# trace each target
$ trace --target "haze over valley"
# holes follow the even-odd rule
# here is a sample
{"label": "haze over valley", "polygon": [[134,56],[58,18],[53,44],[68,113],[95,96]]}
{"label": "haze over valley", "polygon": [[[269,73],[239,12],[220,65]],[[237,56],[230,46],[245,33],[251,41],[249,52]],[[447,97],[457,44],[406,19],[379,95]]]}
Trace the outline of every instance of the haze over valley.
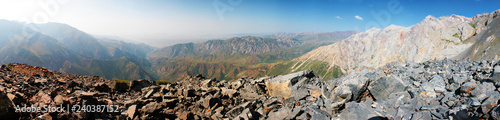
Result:
{"label": "haze over valley", "polygon": [[[500,119],[500,22],[498,1],[481,0],[441,1],[388,0],[384,1],[352,0],[322,0],[312,1],[290,0],[226,0],[106,1],[20,0],[0,2],[0,91],[0,118],[7,119],[227,119]],[[24,111],[47,106],[53,107],[66,106],[68,111]],[[90,111],[87,107],[103,105],[109,108]],[[76,106],[84,111],[75,111]],[[115,106],[112,111],[108,111],[110,106]]]}

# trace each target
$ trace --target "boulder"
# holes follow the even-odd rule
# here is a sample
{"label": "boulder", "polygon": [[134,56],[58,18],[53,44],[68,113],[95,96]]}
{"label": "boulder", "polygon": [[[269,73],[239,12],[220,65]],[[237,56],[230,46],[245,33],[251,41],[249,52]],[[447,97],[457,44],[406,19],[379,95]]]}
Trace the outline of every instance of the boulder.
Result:
{"label": "boulder", "polygon": [[108,84],[107,84],[104,82],[100,82],[95,84],[95,89],[98,91],[103,92],[107,92],[111,91],[111,89]]}
{"label": "boulder", "polygon": [[236,92],[237,94],[237,90],[224,88],[221,88],[221,94],[227,96],[231,98],[235,95]]}
{"label": "boulder", "polygon": [[490,115],[492,119],[499,120],[500,118],[500,106],[496,106],[491,110]]}
{"label": "boulder", "polygon": [[406,87],[408,86],[408,83],[402,81],[401,79],[393,77],[383,77],[379,79],[372,82],[368,87],[368,89],[370,92],[375,98],[375,99],[383,101],[387,100],[389,95],[393,93],[400,92],[404,92]]}
{"label": "boulder", "polygon": [[128,91],[141,91],[142,88],[147,87],[153,85],[155,85],[155,83],[151,81],[143,79],[139,80],[132,80],[130,83],[130,90]]}
{"label": "boulder", "polygon": [[141,108],[141,112],[144,114],[153,114],[159,111],[162,106],[160,103],[155,102],[151,102],[147,104]]}
{"label": "boulder", "polygon": [[20,115],[15,112],[15,106],[13,102],[11,100],[3,90],[0,90],[0,118],[5,119],[18,119],[19,116]]}
{"label": "boulder", "polygon": [[432,118],[431,113],[428,111],[420,111],[422,112],[417,112],[414,114],[413,115],[411,119],[412,120],[431,120]]}
{"label": "boulder", "polygon": [[307,71],[302,71],[290,74],[277,76],[272,78],[269,78],[269,80],[266,80],[265,84],[268,90],[268,94],[271,96],[279,96],[284,98],[285,99],[292,96],[292,91],[291,87],[295,85],[297,82],[308,79],[312,78],[315,76],[311,70],[305,70]]}
{"label": "boulder", "polygon": [[137,105],[130,105],[132,106],[128,107],[127,111],[125,111],[125,112],[129,119],[134,119],[135,113],[136,113],[136,109]]}
{"label": "boulder", "polygon": [[467,97],[470,96],[472,91],[478,87],[478,85],[474,82],[467,82],[463,84],[459,89],[463,96]]}
{"label": "boulder", "polygon": [[379,113],[374,109],[370,106],[368,106],[365,104],[361,103],[349,102],[350,103],[346,103],[344,111],[339,115],[339,119],[346,120],[364,120],[375,117],[380,116],[382,115]]}
{"label": "boulder", "polygon": [[114,91],[119,92],[125,92],[129,90],[129,84],[121,82],[112,81],[111,85],[111,89]]}
{"label": "boulder", "polygon": [[494,91],[496,88],[493,83],[489,82],[484,82],[478,85],[477,86],[477,87],[470,92],[472,96],[476,97],[481,101],[485,99],[491,95],[493,94],[487,94],[487,92],[496,92]]}
{"label": "boulder", "polygon": [[425,91],[430,92],[442,93],[446,91],[446,84],[444,80],[441,76],[437,75],[434,75],[431,80],[422,84],[422,87]]}
{"label": "boulder", "polygon": [[500,85],[500,64],[498,64],[494,66],[493,70],[492,79],[496,84],[496,85]]}
{"label": "boulder", "polygon": [[283,107],[274,112],[271,112],[268,114],[268,118],[266,119],[281,120],[285,119],[292,109],[288,107]]}

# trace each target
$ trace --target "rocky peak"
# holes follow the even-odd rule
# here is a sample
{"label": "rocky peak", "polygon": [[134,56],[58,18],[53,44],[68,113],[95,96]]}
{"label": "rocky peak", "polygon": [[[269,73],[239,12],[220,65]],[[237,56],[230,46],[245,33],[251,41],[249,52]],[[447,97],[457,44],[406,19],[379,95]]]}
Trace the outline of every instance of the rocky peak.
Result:
{"label": "rocky peak", "polygon": [[439,20],[437,18],[431,15],[429,15],[425,17],[423,21],[434,21]]}

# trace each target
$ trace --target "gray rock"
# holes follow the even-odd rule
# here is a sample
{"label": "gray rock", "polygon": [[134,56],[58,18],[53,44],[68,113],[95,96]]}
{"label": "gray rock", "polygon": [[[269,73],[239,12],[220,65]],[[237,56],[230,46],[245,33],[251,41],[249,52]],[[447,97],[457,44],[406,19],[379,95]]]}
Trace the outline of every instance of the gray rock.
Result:
{"label": "gray rock", "polygon": [[248,120],[252,120],[256,118],[257,117],[254,112],[254,111],[248,108],[247,108],[241,112],[240,115],[237,116],[233,119],[237,120],[239,119]]}
{"label": "gray rock", "polygon": [[237,90],[224,88],[221,88],[221,94],[224,95],[229,96],[227,97],[233,98],[235,93],[237,93]]}
{"label": "gray rock", "polygon": [[418,112],[414,114],[413,115],[411,120],[430,120],[432,119],[431,114],[429,111],[420,111],[422,112]]}
{"label": "gray rock", "polygon": [[296,99],[294,100],[300,100],[308,96],[309,96],[309,91],[306,89],[297,89],[299,90],[295,90],[292,92],[292,96]]}
{"label": "gray rock", "polygon": [[311,120],[328,120],[331,119],[327,116],[323,114],[314,114],[312,115],[311,116]]}
{"label": "gray rock", "polygon": [[453,120],[468,120],[472,118],[470,117],[469,116],[467,112],[467,110],[463,109],[465,110],[461,110],[457,112],[454,114],[452,114],[452,116]]}
{"label": "gray rock", "polygon": [[491,110],[499,104],[497,103],[500,99],[500,93],[499,93],[496,91],[487,91],[486,95],[487,93],[488,98],[484,100],[481,104],[481,106],[483,114],[486,114]]}
{"label": "gray rock", "polygon": [[440,105],[427,105],[423,106],[419,109],[422,110],[433,110],[440,109],[443,107]]}
{"label": "gray rock", "polygon": [[500,82],[500,65],[495,65],[493,69],[492,80],[498,85]]}
{"label": "gray rock", "polygon": [[460,85],[457,83],[453,83],[451,84],[446,86],[446,89],[449,91],[457,91],[455,90],[459,89]]}
{"label": "gray rock", "polygon": [[422,87],[423,87],[425,91],[434,91],[440,93],[442,93],[446,91],[446,83],[442,77],[438,75],[434,75],[432,79],[430,81],[423,84],[422,83]]}
{"label": "gray rock", "polygon": [[463,96],[467,97],[471,95],[472,90],[476,89],[477,85],[475,82],[467,82],[463,84],[460,88],[460,92],[462,92],[462,96]]}
{"label": "gray rock", "polygon": [[484,82],[480,84],[477,87],[471,91],[471,95],[476,97],[480,100],[484,100],[485,98],[489,97],[489,95],[485,93],[489,91],[494,91],[496,89],[493,83],[488,82]]}
{"label": "gray rock", "polygon": [[328,119],[329,114],[327,112],[320,109],[316,108],[316,106],[312,106],[308,105],[310,106],[305,107],[304,113],[305,112],[311,115],[312,118],[313,116],[314,115],[319,114],[321,115],[316,117],[322,117],[323,115],[327,117]]}
{"label": "gray rock", "polygon": [[299,114],[303,112],[302,109],[302,107],[300,106],[295,106],[295,108],[293,108],[293,110],[287,115],[285,119],[296,119],[294,118],[298,117]]}
{"label": "gray rock", "polygon": [[371,108],[371,106],[367,106],[364,104],[352,102],[348,102],[350,103],[346,103],[344,111],[339,115],[339,119],[348,120],[360,120],[362,119],[364,120],[374,117],[381,115],[378,113],[377,113],[375,109]]}
{"label": "gray rock", "polygon": [[282,120],[286,118],[289,113],[290,113],[291,109],[287,107],[283,107],[278,110],[274,112],[270,112],[268,115],[268,118],[266,119],[281,120]]}
{"label": "gray rock", "polygon": [[253,103],[249,101],[247,102],[246,102],[237,106],[230,110],[224,115],[230,117],[228,118],[233,118],[239,115],[240,115],[241,112],[250,106],[254,104]]}
{"label": "gray rock", "polygon": [[500,107],[498,106],[495,107],[491,110],[490,115],[492,118],[492,119],[499,120],[500,118]]}
{"label": "gray rock", "polygon": [[297,117],[296,118],[296,119],[301,120],[307,120],[311,119],[311,116],[310,115],[306,113],[303,113]]}
{"label": "gray rock", "polygon": [[393,77],[384,77],[382,78],[381,78],[372,82],[368,87],[368,89],[373,96],[374,96],[376,100],[380,100],[383,101],[387,100],[389,95],[393,93],[400,92],[404,92],[408,84],[402,81],[401,79]]}
{"label": "gray rock", "polygon": [[370,75],[374,73],[361,72],[363,73],[353,73],[346,76],[340,78],[335,80],[339,83],[339,86],[334,89],[334,91],[331,96],[333,98],[333,102],[335,103],[339,102],[342,104],[349,101],[357,101],[364,97],[365,93],[369,84],[368,84],[371,80],[369,79],[378,79],[371,76]]}

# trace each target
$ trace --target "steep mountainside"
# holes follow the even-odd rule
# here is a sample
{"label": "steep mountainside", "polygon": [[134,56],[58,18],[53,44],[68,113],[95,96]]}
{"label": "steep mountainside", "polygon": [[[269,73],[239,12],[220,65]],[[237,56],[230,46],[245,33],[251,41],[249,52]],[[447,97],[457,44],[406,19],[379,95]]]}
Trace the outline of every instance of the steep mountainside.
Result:
{"label": "steep mountainside", "polygon": [[323,46],[309,52],[294,60],[299,61],[291,69],[299,68],[304,65],[310,64],[313,61],[318,61],[327,62],[331,68],[340,68],[342,72],[346,73],[361,69],[365,66],[370,67],[380,67],[385,64],[392,61],[405,62],[421,62],[433,59],[437,59],[450,58],[455,56],[469,47],[473,43],[463,43],[464,40],[476,34],[476,30],[473,25],[468,23],[475,22],[470,18],[454,15],[436,18],[432,16],[428,16],[421,22],[409,27],[404,27],[392,25],[382,29],[373,28],[364,32],[359,33],[344,40],[327,46]]}
{"label": "steep mountainside", "polygon": [[4,64],[16,62],[17,63],[24,63],[47,67],[52,70],[59,70],[64,65],[62,65],[65,61],[80,62],[80,56],[73,52],[69,50],[61,44],[55,39],[51,37],[32,30],[28,28],[25,28],[28,34],[23,34],[23,29],[24,25],[20,23],[3,20],[0,20],[0,36],[0,40],[2,44],[0,51],[1,63]]}
{"label": "steep mountainside", "polygon": [[61,43],[65,46],[66,46],[71,50],[78,53],[79,54],[84,57],[96,59],[113,59],[114,57],[107,50],[107,48],[98,42],[97,39],[90,35],[77,29],[65,24],[57,23],[47,23],[45,24],[35,24],[35,26],[37,26],[35,30],[52,37],[55,38]]}
{"label": "steep mountainside", "polygon": [[468,58],[475,60],[494,60],[492,59],[498,60],[500,55],[500,19],[498,19],[500,14],[500,10],[498,10],[490,14],[477,15],[472,19],[477,19],[477,22],[471,23],[478,29],[480,29],[485,32],[479,32],[474,36],[465,41],[470,42],[474,43],[474,44],[455,58],[459,59]]}
{"label": "steep mountainside", "polygon": [[[0,46],[0,56],[1,58],[0,63],[4,64],[13,63],[23,63],[46,67],[51,70],[58,70],[63,72],[86,75],[98,75],[110,79],[114,78],[125,79],[142,79],[147,78],[154,79],[158,79],[157,75],[152,72],[149,68],[150,64],[145,58],[137,57],[134,55],[122,51],[117,48],[113,48],[115,52],[120,52],[124,54],[122,57],[111,59],[95,59],[84,57],[76,52],[69,49],[69,47],[64,45],[54,38],[52,37],[33,30],[28,27],[25,27],[26,24],[4,20],[0,20]],[[24,34],[26,30],[28,34]],[[85,39],[78,39],[83,41]],[[87,45],[80,45],[84,47]]]}

